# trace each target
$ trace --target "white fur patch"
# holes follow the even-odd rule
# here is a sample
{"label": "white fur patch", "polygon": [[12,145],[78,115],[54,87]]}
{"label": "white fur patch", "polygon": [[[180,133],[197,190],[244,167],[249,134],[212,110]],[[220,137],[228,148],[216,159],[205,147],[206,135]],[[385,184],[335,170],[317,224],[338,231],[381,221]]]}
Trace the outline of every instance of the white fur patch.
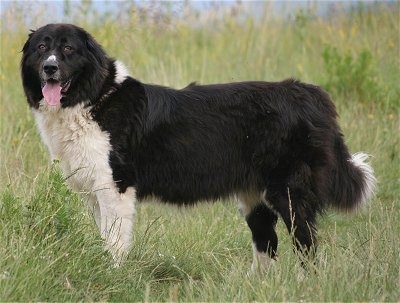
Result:
{"label": "white fur patch", "polygon": [[57,59],[55,55],[50,55],[47,59],[46,61],[57,61]]}
{"label": "white fur patch", "polygon": [[116,83],[121,84],[126,78],[130,76],[130,74],[128,70],[125,65],[121,62],[119,61],[115,61],[115,66],[116,70],[115,81]]}
{"label": "white fur patch", "polygon": [[52,160],[59,160],[62,171],[72,189],[86,195],[89,209],[93,212],[97,224],[106,243],[106,247],[112,254],[116,265],[118,265],[129,249],[132,241],[132,234],[136,195],[136,190],[132,187],[128,188],[125,193],[120,193],[113,179],[112,170],[109,164],[109,156],[111,149],[109,134],[101,130],[98,123],[94,121],[90,113],[90,107],[84,107],[84,102],[73,107],[63,108],[59,106],[48,106],[45,102],[41,101],[39,109],[32,109],[43,141],[47,146]]}
{"label": "white fur patch", "polygon": [[69,184],[74,190],[89,193],[100,189],[114,187],[114,183],[111,169],[108,163],[108,159],[111,148],[109,141],[109,135],[100,129],[99,125],[93,120],[90,114],[90,108],[84,108],[83,104],[79,104],[73,107],[63,108],[60,106],[48,106],[42,102],[39,110],[33,110],[40,133],[43,141],[47,146],[52,160],[59,160],[63,172]]}
{"label": "white fur patch", "polygon": [[368,163],[369,155],[362,152],[359,152],[354,154],[350,160],[354,166],[358,167],[362,172],[364,176],[364,182],[362,192],[361,204],[366,204],[374,194],[376,189],[376,185],[377,181],[372,166]]}

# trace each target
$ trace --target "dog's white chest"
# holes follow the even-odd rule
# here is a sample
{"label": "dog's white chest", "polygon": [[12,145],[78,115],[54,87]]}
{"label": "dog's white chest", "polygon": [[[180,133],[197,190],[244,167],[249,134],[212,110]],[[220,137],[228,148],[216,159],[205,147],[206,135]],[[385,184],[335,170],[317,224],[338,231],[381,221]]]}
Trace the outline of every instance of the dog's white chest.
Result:
{"label": "dog's white chest", "polygon": [[50,106],[42,104],[39,110],[33,110],[38,128],[43,141],[47,146],[52,160],[58,160],[69,185],[75,190],[79,191],[90,192],[109,186],[113,182],[111,169],[109,165],[109,155],[111,148],[109,140],[109,134],[101,130],[99,126],[92,118],[90,112],[90,108],[84,108],[83,105],[77,105],[71,108],[62,108],[59,106]]}

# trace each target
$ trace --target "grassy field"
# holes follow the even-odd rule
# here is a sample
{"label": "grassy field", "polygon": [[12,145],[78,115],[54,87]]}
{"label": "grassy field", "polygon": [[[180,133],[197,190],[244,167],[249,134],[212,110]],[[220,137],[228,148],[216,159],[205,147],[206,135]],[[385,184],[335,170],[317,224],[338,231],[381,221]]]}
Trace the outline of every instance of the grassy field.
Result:
{"label": "grassy field", "polygon": [[250,80],[279,80],[292,77],[321,85],[331,93],[340,115],[340,123],[351,151],[365,151],[373,155],[372,161],[379,183],[377,195],[366,208],[350,216],[329,211],[320,219],[319,246],[315,269],[300,279],[301,268],[283,224],[278,223],[279,245],[279,262],[264,275],[246,276],[252,260],[250,233],[234,202],[200,204],[188,209],[152,203],[139,205],[134,245],[126,263],[121,268],[111,269],[109,256],[105,253],[93,219],[84,211],[83,202],[65,186],[57,165],[49,163],[45,148],[40,142],[32,116],[25,101],[19,76],[20,51],[30,29],[40,25],[46,14],[44,8],[27,18],[27,9],[16,6],[12,13],[6,12],[1,16],[0,123],[0,301],[302,301],[400,301],[400,137],[400,52],[399,3],[374,6],[374,10],[366,8],[324,19],[318,18],[312,9],[300,11],[288,21],[269,15],[267,2],[263,19],[245,18],[233,10],[217,16],[212,11],[198,15],[186,7],[184,20],[166,9],[165,15],[155,16],[156,9],[135,12],[133,5],[126,7],[117,20],[111,16],[98,17],[84,1],[75,14],[70,12],[67,20],[85,27],[105,48],[109,54],[125,62],[135,77],[143,81],[181,87],[192,81],[204,83]]}

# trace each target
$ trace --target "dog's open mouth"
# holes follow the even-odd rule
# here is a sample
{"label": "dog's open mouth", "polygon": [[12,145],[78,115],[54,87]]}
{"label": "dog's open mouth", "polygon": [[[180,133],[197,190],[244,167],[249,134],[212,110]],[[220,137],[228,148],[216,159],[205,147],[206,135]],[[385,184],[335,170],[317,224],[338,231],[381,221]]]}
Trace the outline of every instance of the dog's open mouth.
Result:
{"label": "dog's open mouth", "polygon": [[60,104],[63,93],[64,95],[67,92],[71,84],[71,78],[67,81],[63,82],[58,81],[54,79],[47,79],[49,80],[43,82],[42,85],[42,93],[46,102],[50,105],[54,106]]}

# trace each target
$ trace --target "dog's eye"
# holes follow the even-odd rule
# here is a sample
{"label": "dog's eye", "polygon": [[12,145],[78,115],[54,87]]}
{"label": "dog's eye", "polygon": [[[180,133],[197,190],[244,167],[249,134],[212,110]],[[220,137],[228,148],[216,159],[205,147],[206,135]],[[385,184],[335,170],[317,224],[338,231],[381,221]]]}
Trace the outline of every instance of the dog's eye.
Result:
{"label": "dog's eye", "polygon": [[65,54],[69,54],[73,52],[73,48],[71,46],[67,45],[65,47],[64,45],[63,51]]}
{"label": "dog's eye", "polygon": [[44,51],[47,49],[46,45],[43,43],[42,43],[38,45],[38,50],[43,52]]}

